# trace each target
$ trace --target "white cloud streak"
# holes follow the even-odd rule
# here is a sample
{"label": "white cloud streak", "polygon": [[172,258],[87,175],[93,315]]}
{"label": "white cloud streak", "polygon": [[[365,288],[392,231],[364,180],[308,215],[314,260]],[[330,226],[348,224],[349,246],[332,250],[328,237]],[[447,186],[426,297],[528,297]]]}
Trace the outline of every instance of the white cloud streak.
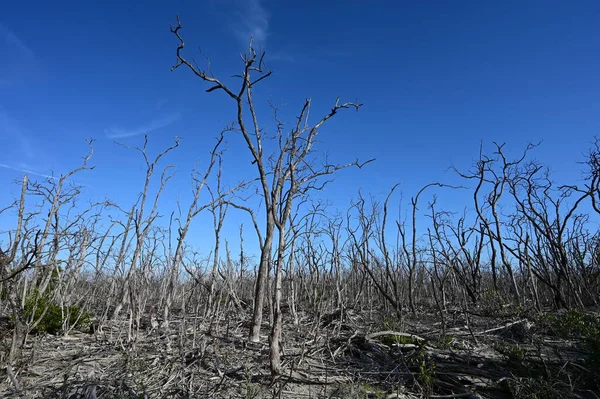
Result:
{"label": "white cloud streak", "polygon": [[118,138],[123,138],[137,136],[149,133],[156,130],[166,127],[172,124],[181,119],[181,113],[175,113],[159,118],[155,119],[141,126],[134,128],[130,129],[116,128],[109,128],[105,129],[106,137],[111,139]]}
{"label": "white cloud streak", "polygon": [[30,169],[17,166],[13,166],[5,164],[0,163],[0,167],[3,168],[19,172],[46,178],[47,179],[55,180],[58,178],[57,177],[36,172],[35,172]]}
{"label": "white cloud streak", "polygon": [[236,12],[238,20],[234,29],[236,34],[243,44],[248,45],[250,36],[252,36],[255,45],[265,47],[269,34],[269,25],[270,15],[263,3],[263,0],[235,0]]}
{"label": "white cloud streak", "polygon": [[[270,28],[271,15],[265,4],[267,0],[231,0],[231,5],[235,12],[235,18],[231,21],[235,35],[237,36],[243,46],[247,48],[250,38],[252,37],[254,48],[262,50],[266,50],[268,40],[271,35]],[[294,56],[284,51],[275,51],[271,48],[266,57],[268,61],[283,62],[294,62],[296,61]]]}
{"label": "white cloud streak", "polygon": [[0,24],[0,35],[7,44],[12,46],[18,50],[21,54],[26,56],[30,58],[35,58],[35,54],[24,42],[11,31],[7,28],[4,25]]}

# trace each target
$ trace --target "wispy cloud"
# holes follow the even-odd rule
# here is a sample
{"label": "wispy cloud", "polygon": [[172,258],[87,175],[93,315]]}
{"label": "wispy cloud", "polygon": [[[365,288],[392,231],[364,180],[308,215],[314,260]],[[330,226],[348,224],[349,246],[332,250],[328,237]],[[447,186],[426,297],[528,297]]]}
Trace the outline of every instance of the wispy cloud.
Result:
{"label": "wispy cloud", "polygon": [[8,44],[13,46],[22,54],[26,56],[31,58],[35,58],[35,54],[24,42],[11,31],[7,28],[4,25],[0,24],[0,34],[6,42]]}
{"label": "wispy cloud", "polygon": [[[13,148],[12,152],[27,158],[34,158],[34,152],[31,144],[27,136],[28,136],[22,125],[15,119],[11,117],[8,114],[0,104],[0,137],[5,138],[4,145],[8,148]],[[13,151],[18,148],[20,151]]]}
{"label": "wispy cloud", "polygon": [[109,128],[105,129],[106,138],[123,138],[136,136],[146,134],[151,132],[168,126],[181,119],[181,113],[174,113],[158,118],[154,119],[141,126],[129,129],[121,128]]}
{"label": "wispy cloud", "polygon": [[[233,31],[244,47],[248,46],[250,38],[252,37],[253,45],[256,49],[267,50],[267,42],[271,35],[270,26],[271,15],[266,6],[267,0],[230,0],[229,4],[234,11],[234,16],[231,22]],[[279,50],[275,51],[270,47],[266,57],[268,61],[281,62],[295,62],[296,60],[294,56],[288,52]]]}
{"label": "wispy cloud", "polygon": [[31,175],[39,176],[45,178],[53,180],[57,180],[57,177],[49,175],[36,172],[27,167],[22,167],[26,165],[9,165],[0,163],[0,167],[3,168],[24,173]]}
{"label": "wispy cloud", "polygon": [[269,34],[269,25],[270,15],[265,6],[263,0],[234,0],[236,11],[235,13],[237,17],[235,23],[234,31],[243,44],[247,45],[250,37],[252,37],[255,45],[265,47]]}
{"label": "wispy cloud", "polygon": [[157,100],[156,105],[156,110],[161,110],[169,102],[168,100],[163,98],[164,99],[161,99]]}
{"label": "wispy cloud", "polygon": [[35,54],[18,36],[4,25],[0,24],[0,57],[3,61],[0,65],[0,86],[13,84],[22,77],[26,76],[36,69],[38,62]]}

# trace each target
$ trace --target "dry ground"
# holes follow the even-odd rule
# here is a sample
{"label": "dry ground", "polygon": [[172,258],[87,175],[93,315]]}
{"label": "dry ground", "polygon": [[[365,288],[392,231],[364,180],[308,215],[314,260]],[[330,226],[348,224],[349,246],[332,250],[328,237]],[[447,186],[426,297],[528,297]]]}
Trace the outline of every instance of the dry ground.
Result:
{"label": "dry ground", "polygon": [[[469,315],[458,311],[448,313],[445,333],[435,312],[423,310],[415,317],[406,317],[402,324],[392,317],[380,317],[381,312],[345,310],[316,317],[302,314],[297,327],[288,318],[283,335],[285,375],[273,380],[269,372],[267,326],[262,344],[247,343],[249,319],[235,312],[225,315],[211,326],[199,318],[177,318],[166,328],[141,328],[134,342],[127,343],[128,322],[124,321],[107,326],[94,333],[75,331],[67,336],[31,335],[24,350],[23,357],[12,370],[21,387],[21,392],[16,392],[6,372],[0,385],[0,397],[55,398],[414,398],[426,397],[443,398],[537,398],[566,397],[599,398],[598,369],[589,352],[577,341],[557,337],[534,316],[499,311]],[[8,322],[2,326],[3,345],[8,344],[10,334]]]}

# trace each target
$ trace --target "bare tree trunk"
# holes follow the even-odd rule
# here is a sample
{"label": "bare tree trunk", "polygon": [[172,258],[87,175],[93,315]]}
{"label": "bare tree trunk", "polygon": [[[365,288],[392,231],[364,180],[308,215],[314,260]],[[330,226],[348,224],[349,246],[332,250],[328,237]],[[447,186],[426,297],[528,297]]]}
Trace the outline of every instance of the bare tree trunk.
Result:
{"label": "bare tree trunk", "polygon": [[250,333],[250,342],[260,342],[260,332],[262,321],[265,293],[267,282],[267,274],[271,257],[274,225],[274,220],[267,219],[267,230],[265,236],[265,241],[262,249],[254,295],[254,305],[252,321]]}
{"label": "bare tree trunk", "polygon": [[279,229],[279,239],[277,257],[275,268],[275,282],[273,304],[274,320],[270,337],[270,363],[271,373],[274,375],[280,375],[282,371],[280,353],[280,343],[282,324],[281,304],[282,292],[282,265],[284,261],[285,235],[285,230],[282,228]]}
{"label": "bare tree trunk", "polygon": [[136,245],[133,253],[132,260],[121,289],[121,298],[115,308],[111,317],[112,320],[116,319],[130,296],[130,280],[134,275],[142,253],[144,240],[148,234],[151,227],[158,216],[158,206],[159,200],[167,182],[173,176],[166,174],[173,165],[167,166],[163,169],[160,180],[160,185],[156,193],[151,210],[147,217],[145,213],[150,183],[156,167],[162,157],[179,146],[179,139],[175,138],[175,143],[156,156],[153,161],[150,161],[147,155],[147,150],[148,136],[144,135],[144,144],[142,148],[130,146],[118,143],[124,147],[136,150],[141,154],[145,162],[146,170],[144,185],[138,201],[139,209],[134,205],[135,215],[134,219]]}

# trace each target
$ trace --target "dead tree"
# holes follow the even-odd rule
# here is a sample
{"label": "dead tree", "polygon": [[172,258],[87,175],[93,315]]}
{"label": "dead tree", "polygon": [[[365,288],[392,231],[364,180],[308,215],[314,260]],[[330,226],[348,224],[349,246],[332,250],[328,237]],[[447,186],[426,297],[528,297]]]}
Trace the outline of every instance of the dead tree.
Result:
{"label": "dead tree", "polygon": [[452,188],[456,189],[461,187],[453,186],[437,182],[433,182],[426,185],[419,190],[415,196],[411,198],[411,228],[410,245],[408,242],[406,230],[405,226],[400,221],[396,221],[398,232],[401,238],[401,245],[408,271],[408,299],[410,312],[416,315],[416,310],[414,300],[415,273],[419,264],[418,256],[419,250],[418,245],[417,213],[420,196],[429,188],[433,187]]}
{"label": "dead tree", "polygon": [[[193,196],[186,215],[183,221],[179,219],[178,235],[176,248],[171,261],[171,271],[168,275],[168,282],[165,294],[167,299],[164,304],[163,313],[163,327],[168,326],[169,314],[169,310],[173,300],[174,290],[178,277],[178,273],[182,260],[185,240],[189,231],[193,219],[204,210],[213,206],[222,198],[220,189],[221,181],[221,157],[222,153],[219,150],[224,138],[224,132],[222,132],[210,154],[209,164],[205,172],[202,175],[194,171],[193,176]],[[219,188],[219,196],[215,197],[211,192],[212,199],[205,204],[200,204],[200,196],[205,186],[208,190],[207,182],[216,163],[220,166],[217,177],[217,184]],[[218,234],[224,215],[220,219],[220,224],[216,227],[215,262],[218,262],[218,248],[219,238]],[[212,298],[212,286],[209,301],[209,308]]]}
{"label": "dead tree", "polygon": [[[29,284],[35,288],[37,294],[29,296],[34,299],[44,294],[50,283],[53,272],[59,269],[58,255],[65,238],[77,222],[60,224],[62,208],[67,204],[73,204],[80,193],[80,187],[72,182],[71,178],[81,171],[93,169],[88,163],[93,155],[92,140],[87,140],[90,150],[80,166],[57,178],[48,177],[44,183],[29,180],[27,174],[22,178],[20,198],[10,206],[0,210],[0,214],[16,205],[17,211],[17,220],[16,229],[10,232],[7,249],[0,248],[0,281],[3,293],[8,301],[15,324],[10,349],[1,366],[6,369],[18,392],[21,386],[12,371],[12,363],[20,357],[21,346],[25,343],[28,334],[43,317],[48,308],[37,312],[35,307],[39,305],[37,300],[33,303],[34,308],[28,318],[25,312],[25,303],[28,297]],[[28,212],[25,205],[28,200],[35,202],[35,196],[41,201],[34,205],[32,212]]]}
{"label": "dead tree", "polygon": [[[205,315],[208,318],[213,312],[213,302],[215,298],[216,280],[219,268],[220,256],[221,232],[228,208],[228,202],[217,199],[222,196],[221,178],[222,174],[222,159],[220,156],[218,160],[219,165],[217,175],[217,190],[216,194],[209,188],[212,200],[212,203],[209,209],[213,217],[213,225],[215,242],[213,252],[213,263],[210,277],[210,282],[209,295]],[[229,254],[227,250],[227,255],[229,259]]]}
{"label": "dead tree", "polygon": [[579,190],[586,193],[590,196],[593,208],[596,213],[600,214],[600,139],[595,138],[593,145],[588,153],[584,162],[587,166],[587,170],[585,173],[585,177],[587,181],[584,190]]}
{"label": "dead tree", "polygon": [[179,146],[179,138],[174,138],[175,143],[160,153],[152,160],[148,157],[147,150],[148,136],[145,134],[143,147],[131,146],[119,143],[116,143],[126,148],[132,149],[140,153],[143,158],[146,167],[144,185],[136,203],[130,212],[123,211],[133,223],[135,237],[135,246],[130,264],[128,268],[121,287],[120,294],[120,299],[115,308],[110,319],[116,319],[119,315],[123,307],[127,302],[130,292],[131,285],[134,284],[132,277],[135,273],[137,267],[142,253],[144,241],[155,221],[159,217],[158,206],[160,197],[168,181],[172,176],[169,172],[173,165],[169,165],[164,168],[160,177],[160,186],[156,193],[149,212],[146,215],[149,192],[149,187],[156,168],[161,158]]}
{"label": "dead tree", "polygon": [[339,216],[335,216],[327,218],[324,234],[329,238],[331,244],[331,248],[329,251],[329,256],[333,274],[333,278],[335,283],[336,300],[335,302],[336,308],[341,309],[342,313],[345,306],[345,290],[346,286],[343,282],[343,260],[342,258],[344,250],[347,246],[348,238],[346,240],[342,240],[343,227],[343,218]]}
{"label": "dead tree", "polygon": [[447,302],[446,290],[452,269],[447,261],[449,257],[447,247],[452,245],[450,241],[443,230],[444,225],[449,223],[450,212],[437,211],[435,207],[437,198],[436,200],[435,196],[429,206],[431,210],[432,229],[428,229],[429,247],[430,245],[429,255],[431,259],[431,263],[433,267],[429,270],[433,297],[441,319],[442,325],[442,330],[445,331],[446,325],[445,315]]}
{"label": "dead tree", "polygon": [[20,303],[16,281],[22,273],[32,267],[37,256],[38,247],[35,244],[19,263],[15,262],[23,235],[25,204],[28,181],[28,175],[24,175],[22,185],[20,199],[9,207],[2,209],[3,212],[9,209],[14,205],[18,205],[17,222],[17,227],[6,250],[0,249],[0,276],[2,284],[2,289],[6,294],[14,318],[15,324],[10,352],[8,353],[7,365],[1,365],[10,368],[12,363],[16,358],[20,343],[25,335],[26,325],[26,321],[23,309]]}
{"label": "dead tree", "polygon": [[580,224],[579,220],[581,216],[576,213],[579,206],[588,196],[589,192],[579,193],[568,187],[556,187],[550,178],[548,170],[542,164],[532,161],[513,171],[513,175],[509,182],[511,194],[515,201],[518,214],[522,216],[522,220],[527,221],[531,228],[531,239],[528,239],[528,252],[534,256],[526,261],[532,261],[533,271],[538,279],[551,289],[554,297],[554,305],[559,308],[570,308],[573,304],[583,308],[581,297],[574,280],[573,264],[568,246],[574,227]]}
{"label": "dead tree", "polygon": [[[283,133],[284,125],[275,117],[277,124],[276,132],[273,136],[273,142],[277,147],[274,154],[270,156],[264,154],[265,140],[269,139],[260,125],[258,115],[254,104],[253,91],[257,84],[271,75],[264,63],[265,53],[257,54],[250,41],[248,53],[242,56],[243,70],[241,74],[236,76],[241,82],[237,90],[232,89],[225,83],[186,59],[182,55],[185,44],[180,32],[182,27],[178,16],[176,26],[171,26],[171,31],[177,38],[179,42],[176,53],[177,59],[174,69],[184,65],[202,80],[212,85],[207,91],[222,91],[233,100],[236,106],[236,124],[247,146],[257,171],[261,195],[265,208],[265,219],[263,240],[256,284],[252,325],[249,339],[254,342],[259,342],[267,273],[272,254],[274,239],[277,232],[278,238],[275,256],[275,279],[274,322],[271,333],[271,369],[274,374],[279,374],[281,370],[279,355],[279,339],[281,328],[281,313],[280,309],[282,276],[286,232],[293,206],[297,197],[305,195],[310,191],[323,189],[327,182],[319,178],[330,175],[341,169],[353,166],[362,167],[365,163],[354,162],[343,165],[324,163],[318,166],[308,156],[313,153],[313,147],[318,133],[325,122],[343,109],[352,108],[359,110],[361,104],[349,102],[341,104],[337,99],[330,112],[320,119],[313,125],[309,125],[308,119],[311,102],[308,98],[302,107],[295,124],[289,133]],[[249,112],[252,126],[247,126],[243,112]]]}
{"label": "dead tree", "polygon": [[[381,215],[378,203],[371,198],[371,202],[369,207],[367,207],[367,201],[360,192],[358,200],[353,202],[346,216],[346,231],[350,238],[351,246],[349,250],[350,254],[349,256],[353,265],[357,265],[362,268],[365,278],[368,276],[368,282],[372,282],[380,296],[392,306],[400,320],[402,317],[402,298],[400,290],[394,288],[397,282],[398,276],[389,277],[390,270],[385,268],[385,260],[383,263],[373,247],[376,246],[380,236],[377,227],[378,219]],[[351,226],[351,210],[357,211],[356,217],[358,221],[356,228]],[[370,306],[372,305],[371,301],[367,301]],[[362,290],[362,282],[360,292]]]}
{"label": "dead tree", "polygon": [[[463,178],[476,181],[476,186],[473,195],[474,206],[484,234],[487,235],[491,253],[491,266],[494,289],[498,292],[498,257],[504,271],[508,274],[513,295],[517,304],[521,305],[521,295],[509,258],[502,230],[503,226],[500,216],[500,202],[510,183],[511,173],[524,161],[529,151],[536,145],[529,145],[520,157],[514,160],[508,160],[503,150],[504,145],[494,143],[496,149],[493,154],[497,158],[485,156],[480,150],[480,156],[473,171],[464,173],[458,172],[457,168],[453,169]],[[482,192],[487,186],[491,187],[487,193]]]}

